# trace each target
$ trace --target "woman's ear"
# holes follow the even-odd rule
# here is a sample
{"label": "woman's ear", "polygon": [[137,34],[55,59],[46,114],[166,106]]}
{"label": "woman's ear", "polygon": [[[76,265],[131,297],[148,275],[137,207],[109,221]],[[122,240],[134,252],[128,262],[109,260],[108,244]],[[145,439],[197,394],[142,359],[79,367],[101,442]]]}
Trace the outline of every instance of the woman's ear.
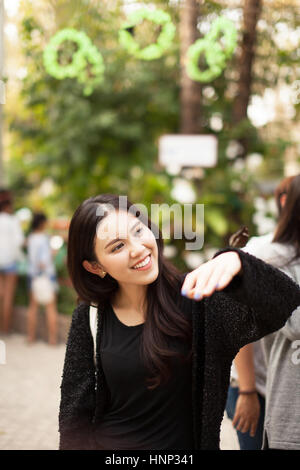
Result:
{"label": "woman's ear", "polygon": [[85,259],[82,263],[82,265],[87,271],[97,275],[99,275],[101,271],[102,271],[100,266],[99,265],[96,261],[90,262],[89,262],[86,260]]}
{"label": "woman's ear", "polygon": [[284,192],[283,194],[281,194],[280,199],[280,203],[282,210],[284,207],[286,202],[287,196],[286,192],[285,194]]}

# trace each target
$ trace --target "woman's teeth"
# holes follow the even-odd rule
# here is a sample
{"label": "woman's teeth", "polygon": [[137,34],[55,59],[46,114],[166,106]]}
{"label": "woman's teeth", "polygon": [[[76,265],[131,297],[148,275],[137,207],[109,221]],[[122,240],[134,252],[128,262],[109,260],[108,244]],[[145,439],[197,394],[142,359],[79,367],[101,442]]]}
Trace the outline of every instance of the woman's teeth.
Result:
{"label": "woman's teeth", "polygon": [[150,261],[150,255],[148,255],[146,259],[142,262],[134,266],[133,269],[135,269],[146,266]]}

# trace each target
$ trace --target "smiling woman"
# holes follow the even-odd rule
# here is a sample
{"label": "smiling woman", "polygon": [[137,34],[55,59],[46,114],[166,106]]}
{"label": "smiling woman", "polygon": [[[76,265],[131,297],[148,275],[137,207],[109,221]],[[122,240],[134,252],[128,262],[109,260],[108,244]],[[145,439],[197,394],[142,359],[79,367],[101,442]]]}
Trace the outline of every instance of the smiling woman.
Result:
{"label": "smiling woman", "polygon": [[[190,324],[176,307],[173,292],[180,289],[181,273],[168,261],[163,256],[163,241],[161,233],[157,228],[158,240],[150,228],[154,226],[153,222],[138,210],[131,202],[127,200],[127,210],[120,210],[120,199],[118,195],[105,194],[87,200],[76,210],[70,225],[68,249],[68,267],[73,284],[82,301],[102,305],[109,303],[121,321],[129,326],[133,326],[146,320],[143,336],[142,347],[145,363],[153,376],[152,385],[156,386],[168,376],[168,368],[163,358],[177,354],[169,352],[167,345],[167,338],[176,336],[186,341],[190,339]],[[150,255],[150,261],[145,264]]]}
{"label": "smiling woman", "polygon": [[[163,256],[163,241],[161,233],[152,221],[126,199],[127,205],[120,204],[121,195],[105,194],[87,199],[75,211],[69,229],[68,266],[71,279],[79,297],[79,304],[74,312],[67,346],[61,389],[61,399],[59,417],[60,449],[151,450],[169,450],[218,449],[220,428],[224,410],[230,375],[231,362],[240,348],[283,326],[286,320],[300,302],[300,289],[283,273],[239,249],[225,249],[217,253],[214,258],[188,274],[183,274]],[[89,323],[89,306],[97,303],[96,368],[94,360],[94,345]]]}

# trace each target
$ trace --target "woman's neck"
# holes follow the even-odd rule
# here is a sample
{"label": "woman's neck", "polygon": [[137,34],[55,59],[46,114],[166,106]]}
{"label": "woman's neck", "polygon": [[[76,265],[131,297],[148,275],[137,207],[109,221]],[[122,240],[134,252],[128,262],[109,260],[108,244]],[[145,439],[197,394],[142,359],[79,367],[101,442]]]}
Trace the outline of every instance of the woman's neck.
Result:
{"label": "woman's neck", "polygon": [[147,291],[147,286],[127,286],[125,287],[119,286],[119,288],[116,292],[112,300],[113,305],[118,309],[127,310],[146,313],[147,303],[146,295]]}

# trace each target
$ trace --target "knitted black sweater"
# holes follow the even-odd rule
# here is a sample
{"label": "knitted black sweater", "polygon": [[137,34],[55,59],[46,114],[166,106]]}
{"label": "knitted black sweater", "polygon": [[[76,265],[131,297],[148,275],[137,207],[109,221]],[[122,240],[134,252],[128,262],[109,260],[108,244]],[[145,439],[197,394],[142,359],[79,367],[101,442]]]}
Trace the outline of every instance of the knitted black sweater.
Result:
{"label": "knitted black sweater", "polygon": [[[300,287],[281,271],[238,249],[227,248],[218,252],[215,256],[227,251],[237,251],[242,263],[242,274],[234,277],[230,284],[224,289],[199,302],[190,300],[192,307],[193,342],[193,412],[195,449],[210,450],[219,449],[219,434],[225,406],[230,375],[231,362],[241,347],[281,328],[292,313],[300,304]],[[97,369],[95,373],[93,358],[93,342],[89,326],[89,305],[81,304],[74,310],[67,346],[61,388],[61,399],[59,417],[60,449],[94,449],[93,428],[101,419],[107,404],[107,390],[99,353],[97,355]],[[98,352],[101,339],[101,308],[99,308],[97,343]]]}

